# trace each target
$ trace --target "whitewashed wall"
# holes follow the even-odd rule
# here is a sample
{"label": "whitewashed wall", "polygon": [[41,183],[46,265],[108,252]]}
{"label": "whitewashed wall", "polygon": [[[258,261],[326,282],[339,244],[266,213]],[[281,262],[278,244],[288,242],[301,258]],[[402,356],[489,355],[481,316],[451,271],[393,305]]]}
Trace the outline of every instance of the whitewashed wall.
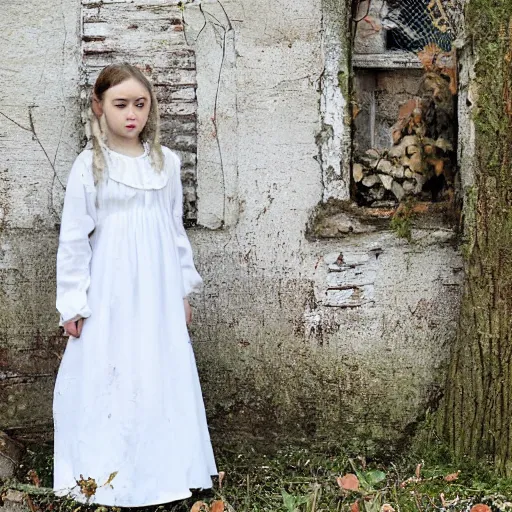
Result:
{"label": "whitewashed wall", "polygon": [[2,426],[13,428],[47,429],[51,414],[49,410],[55,364],[61,346],[54,306],[54,266],[58,226],[65,179],[78,150],[78,77],[79,61],[78,30],[79,5],[73,0],[10,0],[2,3],[0,22],[0,186],[1,193],[0,234],[0,414]]}
{"label": "whitewashed wall", "polygon": [[[383,227],[358,229],[356,220],[343,213],[337,239],[315,239],[305,235],[316,206],[327,198],[348,199],[349,139],[345,124],[347,96],[338,81],[347,73],[344,2],[340,0],[234,0],[193,2],[181,10],[174,1],[148,0],[90,2],[45,0],[36,4],[11,0],[0,37],[9,39],[0,47],[0,111],[14,121],[0,116],[0,179],[3,213],[0,288],[2,363],[5,375],[1,388],[0,424],[9,427],[26,427],[34,421],[49,425],[54,349],[59,346],[53,304],[56,233],[62,190],[42,149],[42,143],[62,182],[79,147],[79,88],[88,84],[87,70],[112,59],[148,61],[153,70],[195,63],[183,90],[197,85],[197,98],[169,97],[169,123],[182,106],[196,116],[197,160],[190,156],[191,187],[197,195],[197,226],[189,231],[205,286],[193,300],[196,311],[193,336],[214,439],[287,439],[312,437],[367,444],[399,437],[436,399],[443,361],[455,326],[459,298],[460,258],[452,243],[453,231],[436,222],[414,232],[415,244],[408,244]],[[171,93],[182,75],[176,71],[164,84]],[[170,20],[181,19],[183,30],[174,30]],[[189,57],[173,61],[168,57],[178,51]],[[181,137],[177,123],[168,143]],[[182,150],[190,154],[194,144],[191,138]],[[155,27],[154,39],[148,36],[148,22]],[[83,49],[96,50],[85,55],[85,67],[81,67]],[[31,132],[30,110],[38,139]],[[140,30],[145,37],[127,36]],[[84,23],[91,14],[99,19]]]}

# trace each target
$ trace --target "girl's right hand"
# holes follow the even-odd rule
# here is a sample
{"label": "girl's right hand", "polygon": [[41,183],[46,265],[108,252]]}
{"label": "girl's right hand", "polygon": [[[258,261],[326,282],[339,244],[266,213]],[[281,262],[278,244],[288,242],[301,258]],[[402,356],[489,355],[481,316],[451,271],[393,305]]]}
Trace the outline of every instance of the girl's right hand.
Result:
{"label": "girl's right hand", "polygon": [[81,334],[83,326],[84,319],[82,318],[81,318],[77,320],[71,320],[63,324],[64,329],[67,334],[76,338],[79,338]]}

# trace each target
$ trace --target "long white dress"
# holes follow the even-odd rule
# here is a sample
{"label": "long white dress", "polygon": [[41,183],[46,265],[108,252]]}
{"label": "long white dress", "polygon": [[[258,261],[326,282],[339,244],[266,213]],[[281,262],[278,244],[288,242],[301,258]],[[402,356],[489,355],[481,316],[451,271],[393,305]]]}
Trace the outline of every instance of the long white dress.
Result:
{"label": "long white dress", "polygon": [[[80,339],[70,337],[59,369],[54,392],[54,423],[55,431],[54,488],[57,493],[86,501],[77,484],[81,476],[94,479],[99,487],[89,502],[113,506],[140,506],[164,503],[189,497],[191,488],[211,488],[211,476],[217,473],[212,450],[194,356],[186,325],[183,298],[202,283],[194,265],[191,247],[182,224],[182,194],[179,157],[164,146],[165,168],[159,173],[153,170],[147,151],[141,157],[130,157],[106,150],[107,179],[95,187],[92,174],[92,151],[86,150],[78,156],[71,170],[66,191],[57,259],[57,307],[63,322],[78,316],[86,318]],[[103,485],[116,472],[111,484]]]}

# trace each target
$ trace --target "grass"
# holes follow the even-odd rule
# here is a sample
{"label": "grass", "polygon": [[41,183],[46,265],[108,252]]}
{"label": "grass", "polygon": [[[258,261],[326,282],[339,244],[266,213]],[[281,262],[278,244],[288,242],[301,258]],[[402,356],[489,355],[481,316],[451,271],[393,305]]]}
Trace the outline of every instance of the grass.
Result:
{"label": "grass", "polygon": [[[437,446],[429,451],[412,451],[393,460],[365,460],[360,457],[350,457],[340,448],[325,446],[314,448],[285,448],[269,456],[250,449],[232,451],[225,449],[216,455],[219,469],[225,473],[221,488],[217,478],[213,490],[196,493],[191,499],[163,506],[133,509],[142,512],[189,512],[197,500],[208,504],[221,499],[226,505],[226,510],[240,512],[324,512],[357,510],[365,512],[397,511],[469,511],[474,504],[485,503],[494,511],[512,509],[512,481],[497,477],[486,460],[476,465],[466,462],[454,463],[442,447]],[[6,482],[2,490],[17,488],[31,496],[30,505],[32,511],[72,512],[107,511],[105,507],[88,507],[75,502],[56,498],[28,484],[36,482],[34,474],[39,478],[41,487],[49,487],[51,483],[51,447],[47,446],[30,450],[21,470],[18,483]],[[339,480],[345,474],[356,475],[360,489],[352,491],[344,489],[351,478]]]}

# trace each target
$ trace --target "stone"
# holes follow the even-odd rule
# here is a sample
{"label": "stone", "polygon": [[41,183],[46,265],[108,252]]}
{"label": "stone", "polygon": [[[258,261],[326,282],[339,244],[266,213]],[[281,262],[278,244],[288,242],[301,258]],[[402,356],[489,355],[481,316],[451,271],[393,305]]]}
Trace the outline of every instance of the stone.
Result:
{"label": "stone", "polygon": [[0,432],[0,480],[4,480],[13,477],[15,472],[18,467],[21,460],[24,449],[21,445],[13,440],[3,432]]}
{"label": "stone", "polygon": [[406,155],[409,156],[414,155],[412,154],[420,153],[420,149],[419,146],[415,145],[411,145],[406,148]]}
{"label": "stone", "polygon": [[406,151],[409,146],[413,147],[417,145],[418,141],[417,136],[411,135],[413,136],[406,136],[401,139],[398,144],[394,146],[388,151],[388,155],[393,158],[399,158],[406,154]]}
{"label": "stone", "polygon": [[384,200],[380,201],[376,201],[371,204],[372,209],[373,208],[393,208],[396,206],[396,202],[392,200]]}
{"label": "stone", "polygon": [[421,193],[423,189],[423,187],[427,180],[427,177],[421,174],[416,173],[412,176],[416,182],[416,187],[414,193],[417,194]]}
{"label": "stone", "polygon": [[371,148],[373,149],[370,149],[365,152],[366,156],[372,159],[377,160],[381,157],[380,152],[375,149]]}
{"label": "stone", "polygon": [[402,164],[410,169],[414,173],[420,173],[424,167],[424,163],[420,151],[408,157],[404,157],[402,160]]}
{"label": "stone", "polygon": [[406,136],[402,139],[404,144],[406,147],[411,146],[417,146],[418,144],[418,137],[415,135],[408,135],[410,136]]}
{"label": "stone", "polygon": [[372,187],[378,183],[380,183],[380,180],[379,175],[375,174],[366,177],[362,180],[362,184],[366,187],[370,188]]}
{"label": "stone", "polygon": [[400,178],[400,179],[404,178],[404,174],[405,170],[403,166],[399,165],[395,165],[397,166],[392,166],[391,170],[390,170],[389,174],[395,178]]}
{"label": "stone", "polygon": [[391,189],[396,198],[400,201],[401,201],[405,194],[403,187],[397,182],[393,181]]}
{"label": "stone", "polygon": [[363,180],[364,174],[364,170],[363,166],[359,163],[354,163],[353,165],[352,172],[354,180],[357,183]]}
{"label": "stone", "polygon": [[[338,238],[353,234],[371,233],[376,231],[376,227],[367,223],[363,223],[349,214],[342,212],[324,218],[321,224],[315,227],[315,233],[323,238]],[[330,267],[340,260],[340,251],[339,251],[328,254],[324,259],[326,264]]]}
{"label": "stone", "polygon": [[369,157],[363,156],[359,156],[358,158],[359,162],[364,166],[362,167],[373,170],[377,164],[379,160],[377,159],[373,159]]}
{"label": "stone", "polygon": [[379,177],[383,185],[386,190],[391,190],[393,179],[391,176],[384,174],[379,174]]}
{"label": "stone", "polygon": [[384,187],[380,186],[376,187],[373,187],[369,192],[372,199],[377,200],[382,200],[384,196],[386,191]]}
{"label": "stone", "polygon": [[388,157],[393,158],[398,158],[402,157],[405,153],[406,147],[403,143],[403,141],[400,142],[400,143],[391,147],[389,151],[388,152]]}
{"label": "stone", "polygon": [[407,180],[402,183],[402,186],[405,193],[410,193],[415,191],[416,187],[416,183],[412,181]]}
{"label": "stone", "polygon": [[377,166],[377,170],[381,172],[389,175],[393,166],[391,162],[389,160],[381,159]]}
{"label": "stone", "polygon": [[414,174],[409,168],[405,168],[404,173],[405,178],[411,178],[415,175]]}
{"label": "stone", "polygon": [[441,137],[440,137],[435,141],[434,145],[443,151],[452,151],[453,147],[451,143],[447,140]]}
{"label": "stone", "polygon": [[25,493],[18,490],[8,489],[7,490],[2,498],[3,504],[1,508],[2,512],[27,512],[30,510],[25,501]]}

